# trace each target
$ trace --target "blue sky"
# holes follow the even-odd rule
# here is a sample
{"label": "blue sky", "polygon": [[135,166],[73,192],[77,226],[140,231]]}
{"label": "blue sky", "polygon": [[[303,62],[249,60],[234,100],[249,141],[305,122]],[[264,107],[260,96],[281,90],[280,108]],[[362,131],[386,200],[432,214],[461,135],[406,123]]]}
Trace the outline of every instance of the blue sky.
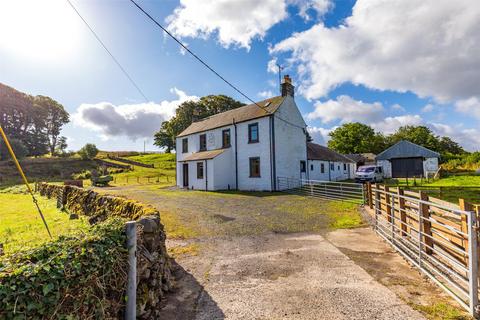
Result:
{"label": "blue sky", "polygon": [[[178,0],[153,1],[137,0],[141,5],[223,75],[255,100],[278,93],[278,76],[269,68],[275,61],[284,66],[296,86],[296,100],[316,141],[323,144],[328,138],[328,132],[344,122],[362,121],[387,134],[404,124],[427,125],[438,134],[450,136],[470,150],[480,149],[478,122],[480,118],[480,63],[476,57],[480,56],[480,5],[469,1],[425,1],[420,5],[415,1],[394,0],[385,6],[382,1],[324,0],[224,0],[220,1]],[[0,82],[31,94],[48,95],[62,103],[72,115],[72,121],[62,132],[68,137],[69,149],[76,149],[91,141],[104,150],[141,150],[145,139],[149,150],[154,150],[151,135],[163,120],[170,117],[180,102],[210,94],[226,94],[243,101],[245,100],[191,57],[183,52],[128,1],[71,0],[136,82],[148,98],[148,103],[122,73],[65,1],[1,0],[0,8]]]}

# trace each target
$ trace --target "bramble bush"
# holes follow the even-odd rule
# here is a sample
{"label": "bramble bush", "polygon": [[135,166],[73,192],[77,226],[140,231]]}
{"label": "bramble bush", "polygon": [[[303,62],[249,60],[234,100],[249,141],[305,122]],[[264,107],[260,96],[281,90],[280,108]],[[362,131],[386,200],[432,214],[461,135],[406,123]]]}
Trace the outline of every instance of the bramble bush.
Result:
{"label": "bramble bush", "polygon": [[92,227],[87,233],[74,236],[61,237],[57,240],[27,251],[0,258],[0,319],[116,319],[122,317],[125,300],[125,291],[127,279],[127,252],[125,248],[126,237],[124,230],[125,221],[119,218],[113,218]]}

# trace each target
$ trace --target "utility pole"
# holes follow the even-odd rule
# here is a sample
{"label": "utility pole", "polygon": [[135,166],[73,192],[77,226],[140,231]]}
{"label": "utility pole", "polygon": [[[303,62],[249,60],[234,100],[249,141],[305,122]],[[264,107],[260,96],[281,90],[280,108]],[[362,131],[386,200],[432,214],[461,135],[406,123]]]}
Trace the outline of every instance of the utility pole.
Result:
{"label": "utility pole", "polygon": [[276,65],[278,68],[279,85],[280,94],[282,93],[281,90],[281,71],[284,69],[280,64],[276,63]]}
{"label": "utility pole", "polygon": [[143,153],[146,154],[146,140],[144,140],[144,149],[143,147],[144,151]]}

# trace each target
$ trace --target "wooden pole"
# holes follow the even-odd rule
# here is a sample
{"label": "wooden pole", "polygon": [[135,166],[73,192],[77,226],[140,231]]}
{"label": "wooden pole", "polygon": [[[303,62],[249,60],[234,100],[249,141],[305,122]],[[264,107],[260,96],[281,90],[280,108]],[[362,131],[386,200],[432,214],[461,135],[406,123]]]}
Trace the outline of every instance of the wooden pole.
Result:
{"label": "wooden pole", "polygon": [[[469,203],[463,199],[459,199],[459,206],[462,211],[474,211],[473,205]],[[468,219],[467,215],[463,214],[462,213],[461,220],[461,229],[462,233],[464,233],[468,235]],[[468,236],[462,236],[463,240],[462,241],[462,245],[465,250],[465,252],[468,252]],[[469,257],[465,256],[465,262],[468,263],[468,258]]]}
{"label": "wooden pole", "polygon": [[[430,255],[433,253],[432,249],[434,244],[433,241],[431,228],[430,215],[429,204],[420,203],[419,206],[420,214],[421,212],[422,222],[421,220],[422,227],[421,229],[423,233],[424,244],[429,247],[425,247],[425,252]],[[426,201],[430,200],[428,196],[424,191],[419,191],[419,196],[420,200]]]}
{"label": "wooden pole", "polygon": [[405,209],[405,199],[403,198],[404,194],[404,190],[403,189],[399,187],[397,192],[399,196],[398,198],[399,204],[400,218],[401,224],[402,236],[406,236],[408,232],[407,225],[407,215]]}
{"label": "wooden pole", "polygon": [[384,187],[385,192],[385,196],[386,208],[387,219],[389,223],[392,223],[392,215],[391,217],[392,210],[391,201],[391,197],[388,193],[389,191],[389,187],[387,186]]}

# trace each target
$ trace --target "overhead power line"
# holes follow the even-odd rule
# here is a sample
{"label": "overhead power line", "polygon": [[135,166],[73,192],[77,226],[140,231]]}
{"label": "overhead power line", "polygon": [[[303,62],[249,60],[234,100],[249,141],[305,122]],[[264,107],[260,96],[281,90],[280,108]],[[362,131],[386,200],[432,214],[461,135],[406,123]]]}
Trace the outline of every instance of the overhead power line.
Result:
{"label": "overhead power line", "polygon": [[149,100],[144,93],[129,74],[126,70],[121,64],[115,57],[105,44],[89,24],[83,17],[70,0],[66,0],[72,8],[80,18],[85,24],[97,40],[101,45],[116,64],[123,73],[128,79],[131,83],[145,100],[147,102],[149,102]]}
{"label": "overhead power line", "polygon": [[[184,50],[190,54],[204,66],[237,92],[253,104],[270,114],[272,113],[264,108],[266,107],[261,106],[229,81],[221,75],[212,67],[206,62],[196,54],[192,51],[177,38],[161,24],[145,10],[134,0],[130,0],[136,7],[156,25],[181,46]],[[304,127],[299,126],[274,114],[274,116],[280,120],[285,122],[293,126],[304,129]]]}

